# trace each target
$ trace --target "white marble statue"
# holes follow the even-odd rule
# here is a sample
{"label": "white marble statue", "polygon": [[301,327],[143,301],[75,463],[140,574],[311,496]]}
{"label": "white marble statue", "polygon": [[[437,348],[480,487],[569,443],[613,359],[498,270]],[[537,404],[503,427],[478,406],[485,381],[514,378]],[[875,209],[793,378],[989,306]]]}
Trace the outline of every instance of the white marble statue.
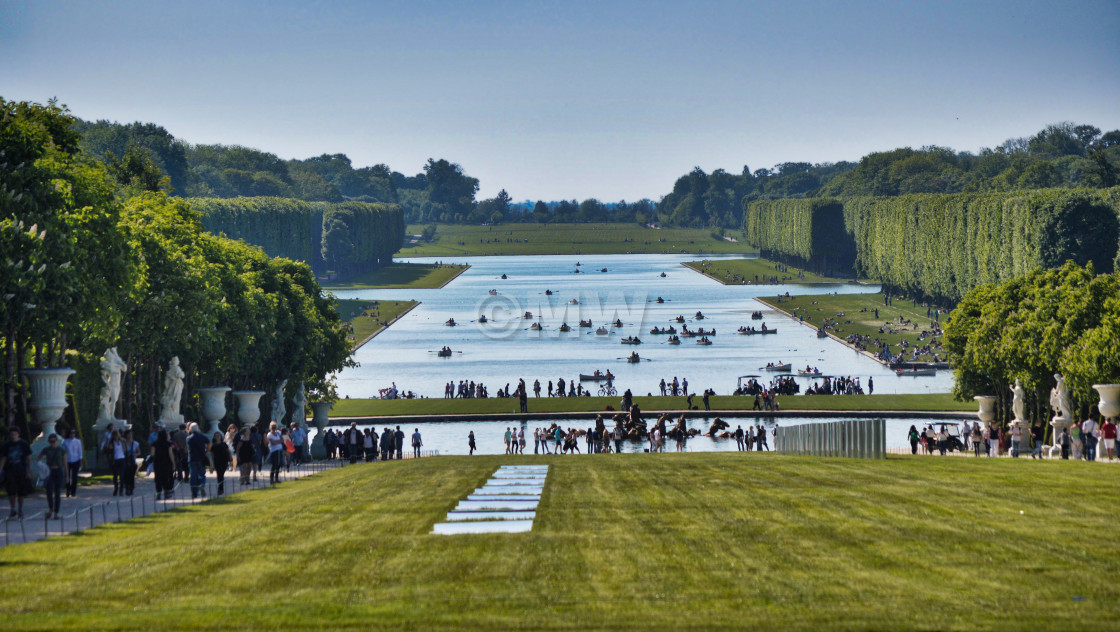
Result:
{"label": "white marble statue", "polygon": [[184,416],[179,412],[185,374],[180,367],[178,358],[176,356],[171,359],[163,381],[164,388],[161,397],[161,412],[159,421],[165,424],[176,426],[184,421]]}
{"label": "white marble statue", "polygon": [[1065,385],[1063,376],[1059,374],[1054,374],[1056,385],[1051,392],[1050,402],[1051,408],[1055,410],[1056,414],[1054,419],[1060,421],[1069,421],[1072,417],[1072,407],[1068,387]]}
{"label": "white marble statue", "polygon": [[116,418],[116,411],[121,392],[122,375],[129,369],[119,355],[115,347],[107,349],[100,364],[103,383],[100,398],[100,408],[98,418],[98,424],[123,421]]}
{"label": "white marble statue", "polygon": [[292,414],[292,419],[300,428],[306,428],[306,398],[304,385],[301,381],[293,399],[294,404]]}
{"label": "white marble statue", "polygon": [[1015,418],[1014,422],[1025,423],[1027,421],[1025,409],[1025,391],[1022,386],[1020,380],[1016,379],[1014,386],[1011,389],[1013,396],[1012,406]]}
{"label": "white marble statue", "polygon": [[282,421],[286,413],[284,390],[287,380],[280,381],[276,388],[272,404],[271,419],[279,423]]}

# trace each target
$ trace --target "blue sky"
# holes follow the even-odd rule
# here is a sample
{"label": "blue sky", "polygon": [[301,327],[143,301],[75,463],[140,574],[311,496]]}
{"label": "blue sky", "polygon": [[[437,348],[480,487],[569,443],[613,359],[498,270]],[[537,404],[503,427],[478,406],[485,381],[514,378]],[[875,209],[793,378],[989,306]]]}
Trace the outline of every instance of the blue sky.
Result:
{"label": "blue sky", "polygon": [[856,160],[870,151],[933,144],[974,151],[1064,120],[1120,129],[1120,2],[949,2],[162,2],[69,2],[0,0],[0,95],[9,99],[43,101],[56,96],[81,118],[157,122],[187,142],[242,144],[290,158],[344,152],[359,166],[383,162],[408,175],[418,171],[429,157],[450,159],[481,180],[481,196],[491,196],[504,186],[515,199],[656,199],[693,166],[737,172],[786,162]]}

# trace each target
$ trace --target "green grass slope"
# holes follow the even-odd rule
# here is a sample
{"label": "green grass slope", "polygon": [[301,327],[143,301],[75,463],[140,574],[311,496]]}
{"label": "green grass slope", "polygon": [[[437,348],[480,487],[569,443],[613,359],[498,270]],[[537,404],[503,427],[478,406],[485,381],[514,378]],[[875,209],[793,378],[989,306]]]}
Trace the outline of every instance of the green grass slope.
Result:
{"label": "green grass slope", "polygon": [[395,262],[365,274],[357,276],[346,281],[328,281],[323,284],[324,290],[385,289],[426,288],[440,288],[466,270],[470,266],[449,264],[428,264]]}
{"label": "green grass slope", "polygon": [[[356,466],[148,518],[0,550],[0,602],[6,630],[223,629],[527,629],[698,630],[744,628],[767,630],[1115,630],[1120,624],[1120,558],[1113,547],[1120,469],[1082,462],[905,457],[875,462],[733,453],[554,457],[449,457]],[[552,463],[532,533],[514,535],[429,536],[432,525],[503,463]]]}

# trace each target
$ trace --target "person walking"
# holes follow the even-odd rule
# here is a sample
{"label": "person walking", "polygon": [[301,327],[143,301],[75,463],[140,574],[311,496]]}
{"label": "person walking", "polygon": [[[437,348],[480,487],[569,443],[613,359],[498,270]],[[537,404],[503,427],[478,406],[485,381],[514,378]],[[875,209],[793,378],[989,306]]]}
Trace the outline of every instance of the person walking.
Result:
{"label": "person walking", "polygon": [[1097,448],[1099,436],[1099,426],[1095,420],[1089,417],[1082,424],[1082,433],[1083,437],[1085,458],[1090,461],[1095,461],[1097,457]]}
{"label": "person walking", "polygon": [[983,433],[978,422],[974,422],[971,429],[971,438],[974,454],[975,457],[979,457],[983,448]]}
{"label": "person walking", "polygon": [[736,441],[738,451],[745,451],[744,438],[744,432],[740,424],[734,433]]}
{"label": "person walking", "polygon": [[517,443],[518,447],[517,450],[518,454],[524,454],[524,450],[526,445],[525,431],[524,428],[519,428],[517,435],[518,436]]}
{"label": "person walking", "polygon": [[394,444],[397,460],[403,460],[403,451],[405,436],[405,434],[398,424],[393,435]]}
{"label": "person walking", "polygon": [[[202,497],[206,496],[205,486],[206,470],[208,463],[208,453],[211,447],[210,439],[201,431],[197,423],[192,422],[189,426],[189,435],[187,441],[189,475],[192,498]],[[279,433],[277,432],[277,442],[279,445]],[[276,425],[274,421],[271,425],[274,429]],[[279,463],[275,467],[278,472]]]}
{"label": "person walking", "polygon": [[523,413],[527,413],[527,395],[525,391],[524,382],[522,382],[518,389],[518,393],[520,412]]}
{"label": "person walking", "polygon": [[152,461],[156,494],[156,500],[172,498],[176,463],[176,457],[174,451],[174,446],[166,429],[160,429],[157,433],[157,440],[150,445],[150,454]]}
{"label": "person walking", "polygon": [[345,434],[345,443],[350,464],[358,463],[359,455],[363,448],[363,437],[362,432],[356,427],[356,422],[352,422],[350,427]]}
{"label": "person walking", "polygon": [[538,398],[540,397],[541,389],[541,385],[539,379],[536,379],[533,386],[535,397]]}
{"label": "person walking", "polygon": [[48,505],[47,519],[60,519],[60,511],[61,494],[68,474],[66,450],[59,445],[59,438],[57,434],[52,433],[48,439],[48,446],[42,450],[39,456],[39,460],[44,461],[47,466],[48,471],[45,482],[45,487]]}
{"label": "person walking", "polygon": [[504,434],[505,450],[505,454],[511,454],[511,432],[509,427],[507,427]]}
{"label": "person walking", "polygon": [[413,454],[414,458],[420,458],[421,454],[420,448],[423,446],[421,434],[417,427],[415,428],[413,433],[411,437],[411,441],[413,449]]}
{"label": "person walking", "polygon": [[1022,436],[1021,423],[1013,423],[1011,429],[1011,454],[1012,458],[1018,458]]}
{"label": "person walking", "polygon": [[917,455],[917,448],[920,437],[915,425],[911,425],[908,434],[908,440],[910,443],[912,451],[912,455]]}
{"label": "person walking", "polygon": [[221,432],[215,432],[212,439],[211,450],[212,467],[215,474],[217,485],[217,495],[220,496],[224,494],[224,479],[226,471],[228,470],[233,459],[229,445],[223,440],[223,436]]}
{"label": "person walking", "polygon": [[[268,455],[268,460],[270,467],[270,476],[269,480],[270,484],[278,483],[280,479],[280,471],[282,463],[283,437],[279,431],[277,423],[274,421],[269,424],[269,431],[266,436]],[[357,451],[357,445],[354,449],[355,456]],[[361,440],[355,436],[355,441]]]}
{"label": "person walking", "polygon": [[66,437],[61,444],[67,453],[67,474],[66,497],[76,497],[77,485],[80,471],[84,461],[84,452],[81,440],[77,438],[75,428],[67,429]]}
{"label": "person walking", "polygon": [[1032,441],[1032,448],[1031,459],[1042,459],[1042,453],[1044,433],[1041,423],[1035,422],[1030,429],[1030,437]]}
{"label": "person walking", "polygon": [[1110,461],[1114,460],[1115,455],[1117,432],[1117,427],[1113,422],[1111,418],[1106,418],[1100,428],[1101,440],[1100,446],[1104,456]]}
{"label": "person walking", "polygon": [[473,455],[473,454],[476,449],[476,443],[475,436],[472,429],[472,431],[469,431],[468,438],[469,455]]}
{"label": "person walking", "polygon": [[251,426],[250,433],[250,442],[253,448],[254,453],[252,462],[253,468],[253,481],[257,483],[259,475],[263,468],[264,455],[266,450],[265,439],[261,435],[258,427],[255,423]]}
{"label": "person walking", "polygon": [[1059,440],[1061,449],[1061,458],[1064,460],[1068,460],[1070,456],[1071,441],[1071,436],[1069,428],[1063,428],[1062,433]]}
{"label": "person walking", "polygon": [[13,425],[9,430],[9,440],[4,444],[0,453],[0,469],[4,474],[5,489],[7,493],[10,506],[9,520],[22,519],[24,499],[32,490],[31,468],[32,464],[31,458],[32,452],[27,442],[20,437],[20,430]]}
{"label": "person walking", "polygon": [[133,434],[131,429],[126,429],[123,434],[122,439],[124,455],[124,460],[121,470],[121,489],[122,495],[132,496],[134,492],[135,480],[137,469],[137,465],[136,458],[140,448],[138,442],[134,440]]}
{"label": "person walking", "polygon": [[1073,422],[1070,428],[1071,440],[1072,458],[1079,461],[1082,457],[1084,442],[1080,422]]}
{"label": "person walking", "polygon": [[106,452],[111,457],[111,473],[113,485],[113,496],[117,496],[122,493],[121,478],[124,466],[125,457],[123,441],[119,431],[114,430],[107,445]]}
{"label": "person walking", "polygon": [[237,445],[236,454],[236,467],[239,472],[239,482],[242,486],[246,486],[250,485],[250,478],[252,473],[254,454],[253,447],[250,440],[250,433],[248,428],[242,429],[241,440]]}

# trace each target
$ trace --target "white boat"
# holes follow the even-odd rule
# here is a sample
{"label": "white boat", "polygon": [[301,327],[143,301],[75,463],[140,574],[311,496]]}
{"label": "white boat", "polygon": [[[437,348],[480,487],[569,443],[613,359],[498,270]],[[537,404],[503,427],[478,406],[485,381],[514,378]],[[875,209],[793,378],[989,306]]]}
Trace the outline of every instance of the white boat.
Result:
{"label": "white boat", "polygon": [[764,367],[760,367],[760,370],[768,371],[773,372],[792,372],[792,365],[787,363],[788,364],[773,364]]}

